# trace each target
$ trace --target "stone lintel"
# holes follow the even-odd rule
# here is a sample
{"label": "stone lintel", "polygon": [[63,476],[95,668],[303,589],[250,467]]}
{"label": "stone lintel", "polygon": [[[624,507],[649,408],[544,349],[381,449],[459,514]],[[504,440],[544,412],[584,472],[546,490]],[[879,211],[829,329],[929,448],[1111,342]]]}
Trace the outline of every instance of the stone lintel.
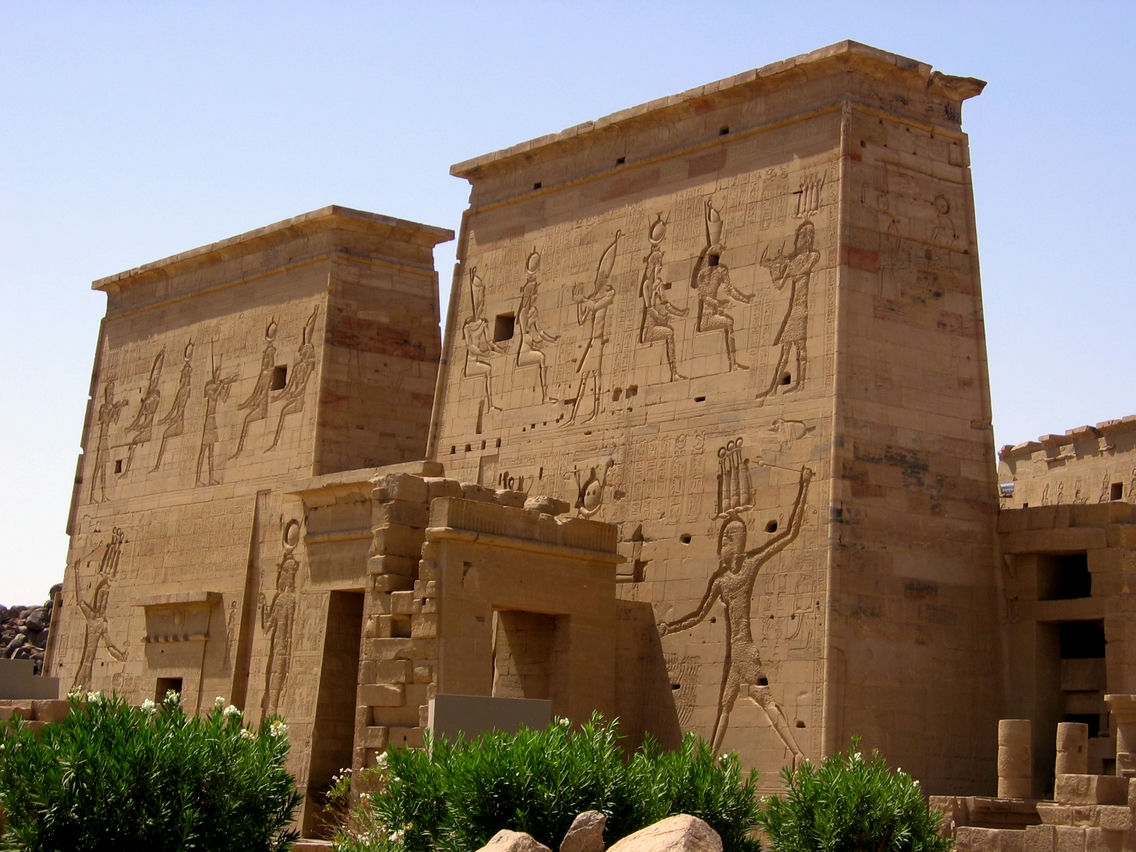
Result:
{"label": "stone lintel", "polygon": [[219,605],[222,600],[222,593],[213,591],[196,591],[192,592],[151,596],[138,599],[134,605],[148,609],[173,608],[187,608],[197,606],[206,606]]}

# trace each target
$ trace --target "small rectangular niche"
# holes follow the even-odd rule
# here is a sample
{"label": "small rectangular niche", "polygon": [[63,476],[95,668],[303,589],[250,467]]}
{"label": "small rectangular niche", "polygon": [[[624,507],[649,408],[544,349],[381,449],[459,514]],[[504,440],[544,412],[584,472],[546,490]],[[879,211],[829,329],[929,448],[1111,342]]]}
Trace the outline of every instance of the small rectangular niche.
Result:
{"label": "small rectangular niche", "polygon": [[1038,562],[1037,589],[1038,600],[1067,600],[1091,597],[1091,575],[1086,552],[1075,552],[1063,554],[1047,554],[1039,555]]}
{"label": "small rectangular niche", "polygon": [[1119,501],[1123,499],[1123,484],[1118,482],[1110,484],[1110,501]]}
{"label": "small rectangular niche", "polygon": [[270,386],[272,390],[278,390],[282,389],[286,386],[287,378],[287,365],[278,365],[273,368]]}
{"label": "small rectangular niche", "polygon": [[515,331],[515,315],[512,313],[506,313],[495,316],[493,342],[499,342],[513,339]]}
{"label": "small rectangular niche", "polygon": [[156,679],[156,686],[154,700],[160,703],[165,697],[169,691],[174,691],[180,696],[182,693],[182,686],[183,682],[182,678],[164,677],[160,677]]}

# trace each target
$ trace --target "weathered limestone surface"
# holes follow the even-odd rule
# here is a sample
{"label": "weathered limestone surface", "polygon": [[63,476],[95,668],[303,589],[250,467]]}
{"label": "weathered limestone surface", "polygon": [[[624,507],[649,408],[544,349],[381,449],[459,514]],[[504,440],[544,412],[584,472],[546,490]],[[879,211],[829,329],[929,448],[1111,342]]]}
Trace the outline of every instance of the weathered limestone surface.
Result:
{"label": "weathered limestone surface", "polygon": [[943,75],[925,65],[849,41],[453,166],[452,173],[471,181],[471,200],[461,230],[429,454],[460,480],[558,497],[578,514],[618,525],[621,596],[653,608],[674,697],[675,723],[740,752],[771,790],[782,764],[844,747],[855,734],[940,792],[978,783],[991,793],[999,667],[983,664],[996,615],[993,570],[997,500],[967,141],[960,124],[962,102],[982,90],[980,81]]}
{"label": "weathered limestone surface", "polygon": [[[288,490],[314,476],[421,457],[439,355],[437,287],[431,248],[452,235],[441,229],[339,207],[329,207],[95,282],[107,295],[68,526],[72,542],[46,668],[67,689],[113,690],[136,702],[178,689],[188,711],[209,707],[218,694],[250,711],[252,719],[276,713],[288,716],[293,768],[302,789],[318,786],[351,760],[354,695],[341,699],[332,687],[357,679],[363,590],[340,591],[351,582],[318,586],[320,561],[308,564],[303,506]],[[310,519],[314,555],[352,546],[330,534],[356,506],[339,494]]]}

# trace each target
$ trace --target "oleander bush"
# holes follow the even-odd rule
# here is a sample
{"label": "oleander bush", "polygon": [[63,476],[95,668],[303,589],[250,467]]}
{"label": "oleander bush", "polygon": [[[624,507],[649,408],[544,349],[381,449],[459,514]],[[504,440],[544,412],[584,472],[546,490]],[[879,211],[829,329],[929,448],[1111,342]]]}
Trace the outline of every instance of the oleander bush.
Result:
{"label": "oleander bush", "polygon": [[867,759],[861,752],[859,739],[853,739],[849,751],[831,755],[818,765],[805,760],[798,768],[781,770],[786,796],[765,799],[758,823],[776,852],[833,852],[878,850],[882,852],[947,852],[953,845],[951,840],[939,833],[940,813],[929,809],[917,782],[901,770],[890,770],[883,757],[874,751]]}
{"label": "oleander bush", "polygon": [[[524,729],[515,734],[490,733],[468,742],[432,741],[425,750],[393,749],[385,755],[368,780],[378,787],[350,810],[335,838],[340,852],[456,852],[481,848],[502,827],[525,832],[550,848],[556,849],[577,814],[596,809],[606,815],[605,843],[610,843],[671,814],[688,813],[701,817],[721,834],[726,850],[757,850],[747,833],[757,823],[756,772],[743,773],[736,755],[716,756],[707,743],[688,733],[677,752],[665,752],[650,741],[628,758],[619,744],[618,725],[595,716],[577,730],[561,719],[541,731]],[[338,797],[348,796],[349,783],[345,775],[337,785]]]}
{"label": "oleander bush", "polygon": [[185,715],[177,693],[169,692],[164,700],[132,707],[119,697],[90,693],[72,695],[69,716],[36,732],[17,718],[0,726],[0,802],[9,820],[0,849],[52,852],[81,849],[90,852],[205,850],[216,852],[289,849],[297,836],[288,826],[300,799],[293,779],[283,767],[288,750],[287,727],[280,719],[268,719],[256,730],[245,726],[240,710],[219,700],[207,716]]}

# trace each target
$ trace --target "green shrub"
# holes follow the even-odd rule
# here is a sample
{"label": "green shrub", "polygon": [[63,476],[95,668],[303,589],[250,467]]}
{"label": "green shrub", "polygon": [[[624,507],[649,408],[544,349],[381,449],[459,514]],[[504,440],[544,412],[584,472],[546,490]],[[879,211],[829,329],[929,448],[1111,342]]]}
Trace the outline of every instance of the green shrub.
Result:
{"label": "green shrub", "polygon": [[403,850],[410,852],[457,852],[481,847],[502,827],[525,832],[551,848],[556,848],[576,816],[583,811],[598,810],[606,814],[605,842],[610,843],[668,815],[686,812],[702,817],[721,834],[727,850],[757,848],[746,835],[758,817],[754,788],[756,773],[743,774],[735,756],[716,757],[707,744],[688,734],[679,752],[665,753],[650,741],[627,760],[620,746],[617,724],[596,717],[576,731],[560,719],[543,731],[523,730],[515,734],[490,733],[467,743],[432,742],[427,750],[392,749],[372,774],[379,778],[378,788],[350,814],[336,838],[340,852]]}
{"label": "green shrub", "polygon": [[859,740],[854,738],[849,752],[833,754],[818,765],[807,761],[794,770],[787,768],[781,772],[787,795],[767,799],[758,822],[776,852],[834,852],[870,850],[893,852],[946,852],[952,847],[952,840],[939,834],[940,814],[929,810],[917,782],[901,771],[891,771],[883,758],[875,750],[867,760],[861,753]]}
{"label": "green shrub", "polygon": [[9,821],[0,848],[45,852],[60,850],[145,850],[151,852],[195,849],[213,852],[289,849],[296,836],[287,827],[300,799],[293,780],[282,767],[288,750],[285,724],[278,719],[267,719],[257,732],[243,726],[240,711],[220,700],[206,717],[186,716],[175,692],[160,703],[131,707],[122,698],[90,693],[72,696],[69,716],[36,732],[17,718],[0,727],[0,800]]}

